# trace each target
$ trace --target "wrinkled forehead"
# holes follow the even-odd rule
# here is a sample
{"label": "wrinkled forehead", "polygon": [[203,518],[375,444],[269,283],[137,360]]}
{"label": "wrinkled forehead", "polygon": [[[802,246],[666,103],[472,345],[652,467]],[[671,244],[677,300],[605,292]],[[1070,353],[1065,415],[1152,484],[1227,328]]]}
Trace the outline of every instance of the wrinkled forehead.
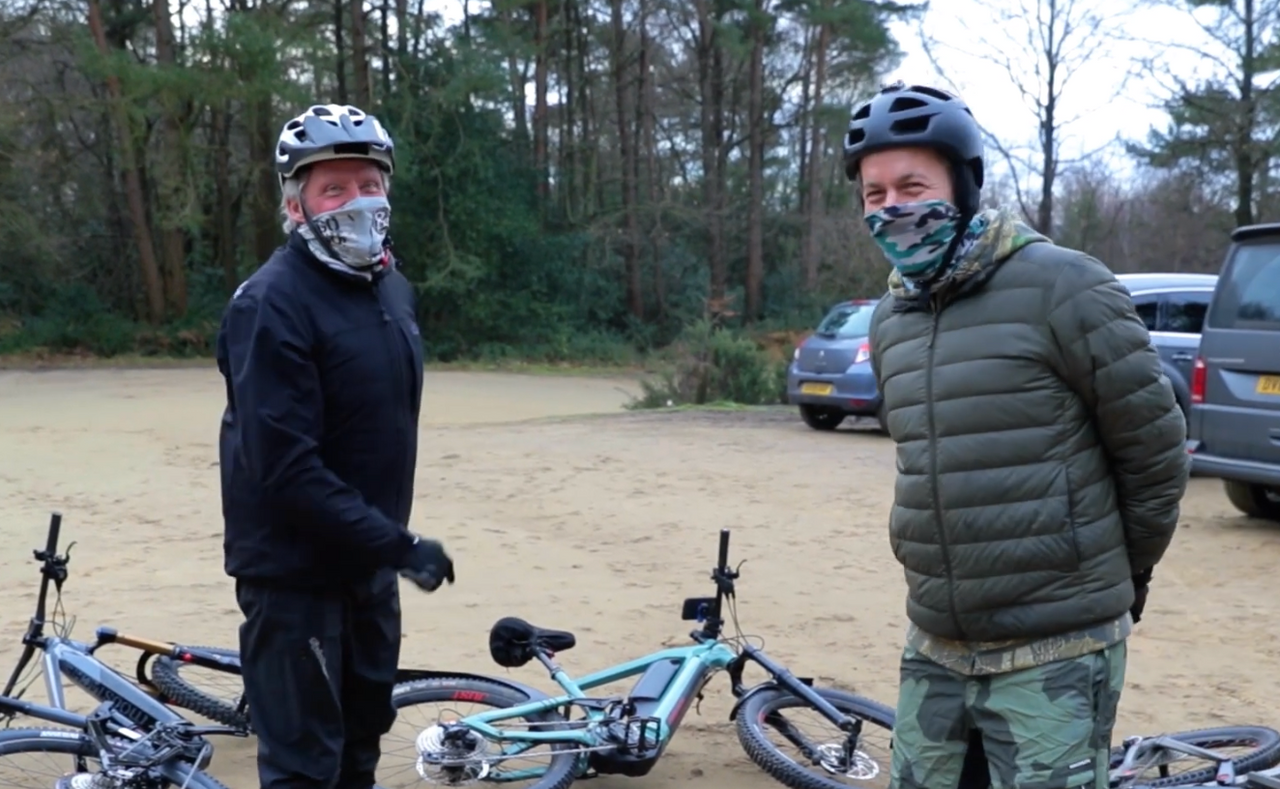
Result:
{"label": "wrinkled forehead", "polygon": [[886,187],[910,181],[919,181],[927,184],[946,183],[950,178],[950,169],[947,161],[942,155],[928,148],[910,147],[885,150],[869,154],[860,162],[859,179],[864,187]]}
{"label": "wrinkled forehead", "polygon": [[382,182],[384,172],[378,164],[368,159],[336,159],[317,162],[310,166],[307,175],[308,181],[318,185],[344,183],[356,180],[377,180]]}

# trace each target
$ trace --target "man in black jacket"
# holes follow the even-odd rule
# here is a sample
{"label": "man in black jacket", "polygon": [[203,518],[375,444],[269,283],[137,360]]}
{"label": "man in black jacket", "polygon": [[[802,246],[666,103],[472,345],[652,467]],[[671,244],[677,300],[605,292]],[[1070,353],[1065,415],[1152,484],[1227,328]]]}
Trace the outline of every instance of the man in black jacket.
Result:
{"label": "man in black jacket", "polygon": [[454,581],[453,563],[438,542],[420,538],[407,529],[413,499],[423,360],[412,287],[398,271],[385,240],[390,213],[386,190],[394,168],[393,143],[377,119],[351,106],[314,106],[284,126],[275,152],[288,242],[238,288],[225,311],[217,346],[218,365],[227,385],[220,439],[226,572],[235,578],[237,601],[246,619],[239,632],[245,690],[259,743],[258,762],[261,789],[372,789],[380,753],[379,741],[395,720],[391,699],[402,631],[396,571],[429,592]]}

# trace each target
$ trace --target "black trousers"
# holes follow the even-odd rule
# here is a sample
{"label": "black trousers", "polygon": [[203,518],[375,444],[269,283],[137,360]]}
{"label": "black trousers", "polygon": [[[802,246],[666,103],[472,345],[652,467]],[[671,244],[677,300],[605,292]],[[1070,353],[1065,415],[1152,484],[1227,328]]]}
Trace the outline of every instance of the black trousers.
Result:
{"label": "black trousers", "polygon": [[258,769],[261,789],[373,789],[380,752],[380,740],[396,720],[391,698],[399,659],[401,624],[398,578],[389,570],[362,586],[326,592],[292,590],[237,579],[235,595],[246,620],[240,627],[240,650],[245,691],[258,743]]}

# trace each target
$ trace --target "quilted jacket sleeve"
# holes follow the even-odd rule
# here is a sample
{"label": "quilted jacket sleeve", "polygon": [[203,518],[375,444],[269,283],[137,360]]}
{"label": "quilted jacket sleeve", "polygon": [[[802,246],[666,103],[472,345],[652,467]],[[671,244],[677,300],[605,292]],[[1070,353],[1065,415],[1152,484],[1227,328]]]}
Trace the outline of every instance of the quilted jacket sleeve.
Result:
{"label": "quilted jacket sleeve", "polygon": [[1052,290],[1048,323],[1060,352],[1060,374],[1089,407],[1110,463],[1117,490],[1132,572],[1138,573],[1157,564],[1173,538],[1189,473],[1189,460],[1185,452],[1186,424],[1171,385],[1160,368],[1158,356],[1126,290],[1101,262],[1083,255],[1065,265]]}

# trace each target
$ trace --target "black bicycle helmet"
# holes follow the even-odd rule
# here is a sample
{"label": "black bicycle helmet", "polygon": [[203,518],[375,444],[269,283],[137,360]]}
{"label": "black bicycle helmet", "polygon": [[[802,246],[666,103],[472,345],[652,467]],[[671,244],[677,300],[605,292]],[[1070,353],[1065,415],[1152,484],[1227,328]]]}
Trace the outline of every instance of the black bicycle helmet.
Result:
{"label": "black bicycle helmet", "polygon": [[968,106],[956,96],[935,88],[898,82],[883,88],[881,92],[853,112],[844,141],[844,160],[846,176],[851,181],[858,179],[861,160],[869,154],[882,150],[904,147],[926,147],[939,151],[952,165],[956,206],[963,214],[971,216],[977,212],[984,178],[984,167],[982,133]]}
{"label": "black bicycle helmet", "polygon": [[300,168],[324,160],[352,158],[373,160],[389,174],[394,174],[394,144],[390,136],[375,117],[353,106],[331,104],[327,105],[313,105],[300,115],[286,123],[280,133],[276,150],[275,164],[281,183],[295,175]]}

